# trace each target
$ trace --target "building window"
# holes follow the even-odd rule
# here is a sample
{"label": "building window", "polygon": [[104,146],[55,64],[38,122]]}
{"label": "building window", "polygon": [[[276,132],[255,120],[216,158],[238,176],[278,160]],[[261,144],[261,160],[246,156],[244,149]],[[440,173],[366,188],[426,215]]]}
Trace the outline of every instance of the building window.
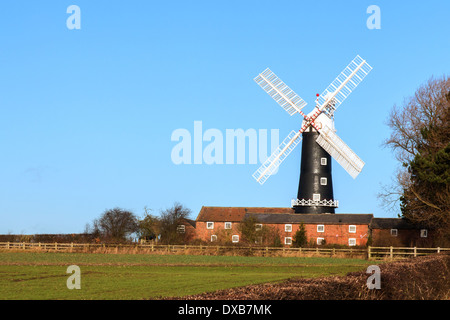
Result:
{"label": "building window", "polygon": [[391,236],[396,237],[397,237],[398,233],[398,230],[396,229],[391,229],[390,232]]}
{"label": "building window", "polygon": [[211,242],[213,242],[217,241],[217,235],[211,235]]}
{"label": "building window", "polygon": [[317,225],[317,232],[324,232],[324,225]]}
{"label": "building window", "polygon": [[327,165],[327,158],[321,158],[321,165]]}
{"label": "building window", "polygon": [[232,227],[232,223],[230,222],[225,222],[225,229],[231,229]]}
{"label": "building window", "polygon": [[292,225],[290,224],[285,224],[285,232],[291,232],[292,230]]}
{"label": "building window", "polygon": [[313,201],[320,201],[320,194],[313,194]]}
{"label": "building window", "polygon": [[185,225],[178,225],[177,228],[177,232],[180,233],[185,233]]}
{"label": "building window", "polygon": [[322,245],[323,244],[325,239],[323,238],[317,238],[317,245]]}
{"label": "building window", "polygon": [[291,245],[292,243],[292,237],[285,237],[285,244],[287,245]]}
{"label": "building window", "polygon": [[349,225],[349,233],[356,233],[356,225]]}
{"label": "building window", "polygon": [[356,246],[356,238],[349,238],[348,242],[349,244],[349,246]]}
{"label": "building window", "polygon": [[208,229],[214,229],[214,222],[207,222],[206,227]]}
{"label": "building window", "polygon": [[239,241],[239,235],[233,235],[232,238],[232,242],[234,243],[238,243]]}
{"label": "building window", "polygon": [[327,185],[327,178],[322,177],[321,179],[320,177],[320,184],[323,185]]}
{"label": "building window", "polygon": [[425,238],[427,237],[427,229],[421,229],[420,232],[420,237]]}
{"label": "building window", "polygon": [[262,228],[262,224],[255,224],[255,229],[256,231],[260,231]]}

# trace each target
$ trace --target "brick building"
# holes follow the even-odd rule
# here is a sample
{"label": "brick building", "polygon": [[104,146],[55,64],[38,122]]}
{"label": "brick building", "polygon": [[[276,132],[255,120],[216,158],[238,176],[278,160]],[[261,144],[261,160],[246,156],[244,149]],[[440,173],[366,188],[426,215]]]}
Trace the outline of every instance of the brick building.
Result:
{"label": "brick building", "polygon": [[242,241],[242,237],[239,226],[245,219],[254,218],[257,223],[256,228],[267,228],[278,234],[282,244],[286,246],[291,246],[295,234],[303,222],[305,228],[308,242],[319,245],[326,244],[334,244],[352,246],[366,246],[371,237],[373,245],[412,245],[423,246],[431,244],[432,240],[429,236],[428,230],[414,226],[399,218],[374,218],[372,214],[295,214],[293,208],[242,207],[207,207],[203,206],[195,222],[195,238],[208,242],[225,242],[238,243]]}
{"label": "brick building", "polygon": [[179,223],[177,228],[177,232],[183,235],[184,240],[185,242],[189,242],[197,238],[196,221],[189,219],[183,218]]}
{"label": "brick building", "polygon": [[372,244],[375,246],[406,246],[411,247],[415,246],[420,247],[429,247],[433,246],[433,231],[426,228],[414,225],[401,218],[373,218],[370,226],[372,234]]}

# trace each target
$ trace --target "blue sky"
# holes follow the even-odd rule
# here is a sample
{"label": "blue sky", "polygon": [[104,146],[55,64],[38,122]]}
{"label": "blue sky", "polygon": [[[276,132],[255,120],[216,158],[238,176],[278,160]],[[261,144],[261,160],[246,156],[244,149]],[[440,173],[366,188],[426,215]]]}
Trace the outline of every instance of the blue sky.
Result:
{"label": "blue sky", "polygon": [[[358,53],[374,68],[363,82],[338,109],[335,116],[337,133],[366,163],[362,173],[354,181],[333,159],[333,179],[335,198],[341,203],[336,213],[372,213],[377,217],[395,217],[397,213],[384,211],[376,197],[381,185],[389,183],[397,165],[391,151],[380,146],[390,132],[385,123],[393,104],[399,104],[432,76],[440,76],[450,72],[450,28],[447,22],[450,2],[446,1],[225,1],[4,1],[0,7],[0,147],[0,233],[77,233],[106,209],[120,206],[142,217],[144,205],[153,209],[155,214],[178,201],[192,210],[192,218],[196,217],[202,206],[261,206],[288,207],[297,193],[301,146],[297,148],[283,163],[278,173],[261,186],[251,176],[260,164],[174,164],[170,155],[177,142],[171,141],[173,131],[182,128],[194,133],[194,121],[202,121],[203,131],[216,128],[225,134],[226,129],[279,129],[280,143],[289,132],[300,128],[302,118],[298,115],[290,117],[253,81],[254,77],[268,67],[308,103],[304,111],[308,112],[313,108],[314,100]],[[81,8],[81,29],[69,30],[66,25],[68,7],[73,4]],[[369,30],[365,24],[370,15],[366,11],[370,5],[378,5],[381,11],[381,30]]]}

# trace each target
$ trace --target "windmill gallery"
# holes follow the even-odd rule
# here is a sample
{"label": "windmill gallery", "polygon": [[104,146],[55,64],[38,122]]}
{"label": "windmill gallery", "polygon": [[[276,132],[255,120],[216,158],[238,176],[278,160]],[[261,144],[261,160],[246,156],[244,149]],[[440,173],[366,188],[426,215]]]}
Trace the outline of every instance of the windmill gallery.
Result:
{"label": "windmill gallery", "polygon": [[373,240],[391,238],[407,245],[430,242],[429,231],[410,224],[399,218],[374,218],[372,214],[348,213],[338,215],[335,211],[339,204],[333,194],[331,158],[335,159],[354,179],[362,170],[364,163],[339,137],[336,133],[334,122],[334,114],[343,101],[349,96],[371,71],[372,67],[358,54],[317,98],[313,110],[306,114],[301,110],[308,104],[269,69],[264,70],[253,80],[290,115],[300,114],[303,118],[299,131],[293,130],[289,134],[253,175],[256,181],[262,185],[269,177],[277,172],[279,166],[302,140],[300,174],[297,198],[292,200],[290,207],[280,208],[250,207],[202,207],[197,219],[184,226],[191,230],[192,237],[198,238],[208,242],[218,241],[220,236],[231,239],[220,239],[238,243],[241,237],[239,225],[246,219],[253,218],[257,223],[256,227],[268,226],[278,231],[285,246],[291,245],[295,233],[301,226],[305,227],[309,242],[314,242],[318,245],[326,243],[352,246],[367,245],[369,238]]}

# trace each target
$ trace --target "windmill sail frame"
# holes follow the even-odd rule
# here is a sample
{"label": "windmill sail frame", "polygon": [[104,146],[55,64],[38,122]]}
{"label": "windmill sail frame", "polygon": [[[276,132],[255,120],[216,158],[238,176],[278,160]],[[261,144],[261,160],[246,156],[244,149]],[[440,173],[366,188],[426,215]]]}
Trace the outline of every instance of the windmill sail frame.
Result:
{"label": "windmill sail frame", "polygon": [[325,125],[319,130],[320,134],[317,139],[316,142],[336,160],[354,179],[361,171],[365,164],[350,148],[343,141],[332,129]]}
{"label": "windmill sail frame", "polygon": [[253,175],[257,182],[262,184],[274,173],[279,166],[298,144],[302,140],[301,135],[310,125],[319,131],[319,136],[315,141],[330,155],[354,178],[360,173],[365,163],[336,135],[336,133],[325,124],[319,123],[318,127],[314,121],[323,113],[333,122],[334,112],[365,78],[372,69],[370,65],[358,55],[357,55],[325,90],[318,98],[316,103],[316,111],[310,116],[305,115],[301,110],[306,106],[306,102],[301,98],[268,68],[254,78],[254,81],[280,105],[291,116],[296,113],[300,113],[304,118],[304,123],[300,131],[293,130],[265,162],[260,167]]}
{"label": "windmill sail frame", "polygon": [[277,76],[268,68],[254,78],[254,81],[276,101],[288,114],[292,116],[296,113],[300,113],[301,111],[307,104],[304,100],[300,97],[291,89]]}

